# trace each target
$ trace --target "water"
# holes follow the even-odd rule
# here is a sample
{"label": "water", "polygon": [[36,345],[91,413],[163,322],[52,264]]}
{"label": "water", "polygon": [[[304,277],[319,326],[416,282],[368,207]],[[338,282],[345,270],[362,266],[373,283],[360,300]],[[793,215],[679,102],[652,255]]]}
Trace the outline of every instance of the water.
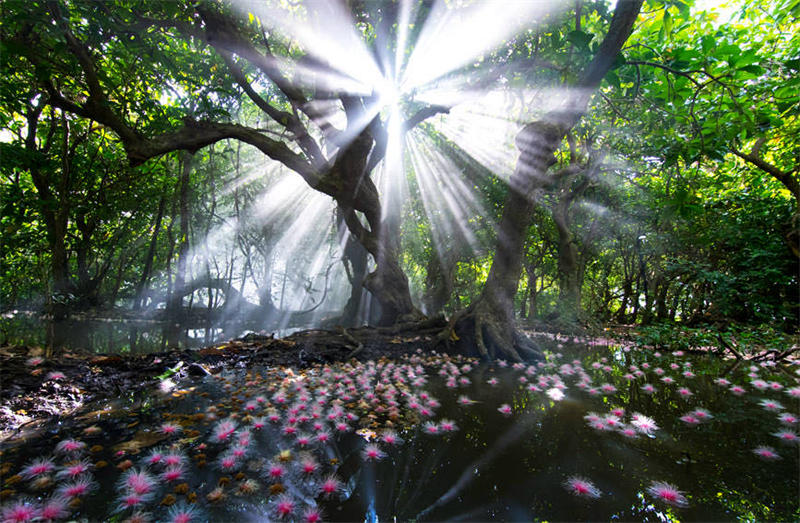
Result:
{"label": "water", "polygon": [[0,317],[1,343],[6,344],[33,345],[45,347],[52,351],[78,351],[91,353],[124,354],[141,354],[157,352],[175,348],[201,348],[217,342],[229,340],[260,329],[258,325],[241,322],[215,322],[208,326],[194,324],[181,324],[152,320],[92,319],[71,319],[55,321],[31,314],[7,314]]}
{"label": "water", "polygon": [[[304,508],[319,507],[326,519],[340,521],[434,520],[659,520],[726,521],[735,519],[798,520],[799,444],[785,443],[773,434],[790,426],[779,422],[779,413],[800,414],[800,403],[785,391],[797,385],[796,367],[756,368],[754,377],[749,366],[705,356],[688,356],[577,346],[560,349],[564,356],[551,355],[546,366],[517,369],[421,355],[402,362],[297,370],[276,368],[244,370],[193,382],[163,383],[158,392],[142,393],[91,408],[108,408],[72,425],[53,426],[50,433],[30,436],[25,444],[3,443],[4,483],[34,455],[48,455],[56,442],[71,435],[104,449],[89,454],[92,462],[107,461],[110,465],[92,473],[100,488],[84,500],[73,515],[106,521],[115,509],[119,471],[114,467],[128,459],[139,469],[150,449],[173,446],[185,453],[187,494],[174,494],[175,485],[159,481],[157,494],[145,508],[156,520],[167,518],[167,508],[158,504],[197,495],[203,521],[275,519],[279,496],[269,490],[277,482],[295,504],[293,519],[301,521]],[[603,417],[617,407],[625,410],[620,419],[627,424],[636,411],[652,418],[659,429],[630,438],[616,431],[593,430],[585,418],[592,411]],[[296,436],[283,433],[289,417],[313,412],[317,400],[322,423],[331,430],[331,442],[299,448]],[[230,418],[238,428],[231,441],[249,427],[252,441],[234,471],[222,472],[219,457],[233,451],[235,443],[214,443],[215,426]],[[398,445],[378,444],[385,458],[373,462],[361,456],[366,445],[384,430],[389,420],[404,442]],[[673,507],[647,492],[653,481],[669,482],[684,493],[689,507]],[[596,499],[574,496],[563,485],[571,475],[589,479],[602,494]],[[323,477],[335,472],[343,487],[330,500],[318,493]],[[446,417],[456,422],[457,431],[427,435],[424,420],[439,422]],[[360,418],[349,422],[350,432],[338,433],[326,417],[339,411]],[[444,367],[454,377],[452,362],[471,383],[451,389],[439,371]],[[698,408],[708,409],[714,419],[691,426],[678,418]],[[416,402],[425,407],[424,393],[439,400],[428,418],[412,408]],[[771,446],[781,459],[773,461],[760,460],[752,450],[760,446]],[[3,486],[32,497],[43,497],[26,481]],[[181,435],[161,436],[156,429],[165,421],[183,426]],[[722,375],[747,391],[740,397],[713,381]],[[305,452],[318,463],[318,471],[304,476],[299,465]],[[758,391],[753,385],[754,378],[781,384],[784,389]],[[617,387],[614,393],[592,395],[587,389],[608,383]],[[248,495],[239,491],[244,479],[255,479],[258,491]],[[222,487],[223,501],[210,502],[222,476],[231,480]],[[277,464],[286,469],[280,481],[269,478],[269,468]],[[761,405],[763,398],[779,402],[784,408],[774,413]],[[102,429],[93,438],[80,433],[90,423]],[[301,433],[313,435],[312,420],[297,424]],[[254,430],[253,414],[267,416],[262,429]],[[579,388],[581,370],[592,379],[590,387]],[[665,384],[655,370],[658,366],[676,383]],[[645,382],[657,387],[652,395],[641,390]],[[626,379],[633,365],[643,376]],[[693,394],[684,398],[677,389],[687,386]],[[508,417],[497,410],[506,403],[512,412]],[[459,405],[460,395],[467,395],[474,403]],[[271,412],[279,415],[279,423],[269,422]],[[157,466],[148,468],[154,475],[165,470]],[[527,390],[532,382],[541,392]],[[690,368],[696,377],[682,376]],[[390,397],[399,403],[393,412]],[[116,515],[121,521],[130,511]]]}

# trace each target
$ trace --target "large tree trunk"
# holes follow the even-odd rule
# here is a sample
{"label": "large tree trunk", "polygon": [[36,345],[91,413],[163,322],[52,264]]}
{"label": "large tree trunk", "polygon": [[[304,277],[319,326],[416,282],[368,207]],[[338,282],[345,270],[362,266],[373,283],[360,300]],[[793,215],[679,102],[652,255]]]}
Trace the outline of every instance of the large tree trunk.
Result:
{"label": "large tree trunk", "polygon": [[[380,304],[381,310],[380,325],[388,325],[403,321],[421,318],[422,314],[413,306],[407,278],[399,264],[399,239],[397,234],[392,234],[384,220],[378,191],[367,171],[367,164],[374,142],[367,126],[345,150],[340,151],[330,172],[320,184],[328,194],[335,194],[335,198],[350,233],[359,241],[375,260],[377,268],[364,279],[364,287],[373,294]],[[363,223],[357,212],[361,212],[367,224]]]}
{"label": "large tree trunk", "polygon": [[466,312],[451,320],[451,331],[443,334],[442,339],[451,339],[453,328],[461,339],[473,339],[481,356],[521,359],[520,351],[526,355],[535,356],[531,346],[514,328],[513,303],[519,279],[525,239],[531,222],[537,189],[545,179],[548,168],[555,163],[554,154],[565,135],[580,119],[586,111],[591,96],[613,64],[630,33],[644,0],[620,0],[617,4],[608,32],[578,84],[573,87],[577,94],[568,99],[561,111],[549,112],[540,120],[526,125],[515,139],[520,155],[516,168],[509,182],[509,190],[504,203],[502,219],[499,225],[495,255],[487,281],[479,298]]}

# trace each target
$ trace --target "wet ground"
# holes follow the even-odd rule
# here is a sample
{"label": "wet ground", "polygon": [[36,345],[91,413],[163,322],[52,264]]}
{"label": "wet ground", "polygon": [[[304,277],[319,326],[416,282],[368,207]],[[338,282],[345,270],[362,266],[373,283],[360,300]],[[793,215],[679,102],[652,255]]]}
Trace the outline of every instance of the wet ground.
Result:
{"label": "wet ground", "polygon": [[[181,354],[153,366],[149,383],[89,403],[74,414],[19,433],[2,443],[4,508],[42,510],[47,502],[64,502],[71,517],[119,521],[140,515],[167,521],[186,514],[200,521],[284,519],[313,521],[320,515],[329,520],[658,520],[722,521],[735,520],[798,520],[800,449],[796,435],[800,410],[797,364],[744,364],[710,354],[694,355],[603,344],[552,342],[547,362],[529,365],[491,364],[423,351],[427,335],[409,338],[393,335],[381,350],[364,345],[356,355],[362,360],[342,361],[358,347],[345,335],[321,352],[295,338],[293,347],[264,340],[243,340],[226,349],[211,349],[190,362]],[[34,475],[35,458],[43,458],[55,468]],[[163,368],[185,362],[175,376],[164,376]],[[303,350],[304,361],[279,361]],[[89,493],[71,492],[83,480]],[[76,449],[66,450],[70,438],[78,441]],[[67,371],[79,373],[85,361]],[[88,470],[73,469],[83,462]]]}
{"label": "wet ground", "polygon": [[53,356],[40,346],[16,345],[0,346],[0,437],[8,438],[21,428],[28,430],[51,418],[68,417],[94,399],[105,397],[119,397],[152,385],[159,376],[176,374],[180,377],[199,377],[220,372],[224,369],[247,368],[256,365],[289,365],[300,368],[319,363],[328,363],[356,357],[362,360],[383,357],[394,357],[420,349],[429,350],[435,333],[442,326],[432,321],[431,326],[407,332],[367,328],[332,331],[301,331],[281,339],[252,333],[233,341],[221,343],[198,350],[176,350],[135,355],[127,353],[98,354],[87,350],[61,349]]}

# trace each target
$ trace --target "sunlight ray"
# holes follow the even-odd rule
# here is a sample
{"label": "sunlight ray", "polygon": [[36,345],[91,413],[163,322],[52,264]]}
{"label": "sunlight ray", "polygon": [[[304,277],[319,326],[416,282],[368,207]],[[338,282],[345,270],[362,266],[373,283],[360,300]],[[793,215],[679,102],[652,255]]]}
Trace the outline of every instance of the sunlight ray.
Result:
{"label": "sunlight ray", "polygon": [[305,2],[280,4],[237,0],[233,3],[244,16],[253,12],[264,24],[293,38],[311,55],[321,62],[340,71],[345,75],[365,86],[377,85],[382,77],[379,69],[356,30],[355,24],[342,2]]}
{"label": "sunlight ray", "polygon": [[487,215],[475,194],[467,186],[463,179],[457,174],[458,170],[456,166],[427,140],[421,138],[408,140],[409,157],[418,182],[419,190],[425,212],[429,220],[433,242],[440,259],[444,259],[446,252],[455,250],[458,245],[465,245],[473,255],[481,250],[472,228],[476,226],[476,219],[484,219]]}
{"label": "sunlight ray", "polygon": [[488,1],[456,4],[440,0],[435,3],[422,29],[403,75],[401,87],[404,92],[410,92],[475,60],[501,43],[535,24],[549,14],[564,7],[567,3],[541,0],[532,0],[515,3],[513,10],[503,1]]}

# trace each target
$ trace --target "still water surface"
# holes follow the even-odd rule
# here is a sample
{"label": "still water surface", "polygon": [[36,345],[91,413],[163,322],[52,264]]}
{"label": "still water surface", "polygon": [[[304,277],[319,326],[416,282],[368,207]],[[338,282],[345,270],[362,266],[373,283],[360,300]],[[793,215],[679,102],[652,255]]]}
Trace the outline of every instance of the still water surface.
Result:
{"label": "still water surface", "polygon": [[[54,476],[52,484],[37,492],[30,479],[8,485],[8,480],[35,456],[50,456],[56,443],[72,436],[87,443],[87,450],[54,457],[56,465],[84,456],[93,464],[109,464],[90,473],[97,490],[75,503],[74,517],[120,521],[140,512],[162,521],[176,515],[184,500],[197,497],[197,521],[255,521],[279,518],[282,502],[290,503],[287,519],[302,520],[320,510],[325,519],[340,521],[432,520],[505,521],[568,520],[685,520],[689,521],[798,520],[800,445],[776,434],[797,432],[797,425],[779,419],[800,416],[800,401],[787,392],[798,386],[796,366],[766,368],[743,366],[711,357],[575,345],[561,348],[543,365],[517,368],[422,355],[405,361],[319,367],[305,371],[289,369],[250,369],[202,379],[161,383],[153,389],[92,407],[103,411],[53,427],[50,433],[23,444],[3,442],[4,488],[16,492],[4,505],[8,507],[23,494],[30,500],[42,500],[67,481]],[[122,467],[130,464],[155,479],[155,488],[139,511],[117,509],[125,489],[119,487]],[[186,460],[182,479],[166,482],[164,465],[145,463],[152,448],[177,451]],[[629,427],[635,412],[651,418],[659,428],[626,436],[619,431],[592,428],[591,412],[620,428]],[[672,506],[647,489],[658,480],[676,486],[686,498],[686,507]],[[590,481],[601,495],[596,498],[576,496],[564,484],[575,475]],[[379,443],[374,460],[365,449],[385,434],[388,421],[403,443]],[[320,489],[325,478],[334,472],[342,487],[328,498]],[[679,418],[701,407],[711,415],[706,421],[688,423]],[[232,470],[226,470],[222,458],[236,453],[237,446],[245,449]],[[764,445],[773,448],[779,459],[764,460],[753,452]],[[158,430],[164,422],[180,426],[181,433],[166,436]],[[331,436],[328,442],[315,441],[316,422]],[[311,473],[303,472],[303,462],[317,464]],[[444,430],[448,419],[455,423],[454,431]],[[227,437],[227,420],[237,429]],[[731,387],[740,385],[745,392],[738,396]],[[648,383],[656,389],[650,393],[641,388]],[[298,434],[311,437],[305,447]],[[731,384],[714,382],[723,375]]]}

